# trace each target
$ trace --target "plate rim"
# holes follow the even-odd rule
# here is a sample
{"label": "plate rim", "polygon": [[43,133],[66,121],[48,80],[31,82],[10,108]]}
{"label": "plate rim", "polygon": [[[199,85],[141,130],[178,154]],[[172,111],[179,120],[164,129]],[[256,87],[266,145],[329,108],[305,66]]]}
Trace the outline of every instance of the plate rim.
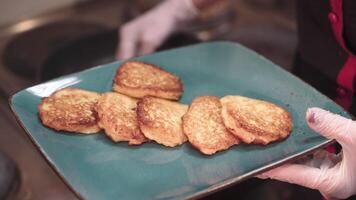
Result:
{"label": "plate rim", "polygon": [[336,143],[337,142],[333,139],[327,139],[326,141],[322,143],[311,148],[309,148],[303,151],[296,154],[294,154],[285,158],[256,169],[250,172],[244,174],[238,177],[231,178],[216,184],[208,188],[202,190],[186,197],[186,199],[199,199],[205,197],[209,195],[227,188],[237,184],[245,180],[263,172],[276,168],[286,163],[298,160],[300,158],[309,155],[318,150],[329,145]]}
{"label": "plate rim", "polygon": [[[109,64],[117,63],[118,65],[126,61],[144,57],[159,53],[173,51],[179,49],[190,48],[194,46],[199,46],[209,44],[213,44],[232,45],[242,47],[252,53],[280,70],[305,84],[312,90],[318,93],[325,98],[331,100],[333,104],[342,110],[352,118],[356,118],[331,99],[297,76],[287,71],[264,56],[259,54],[258,53],[242,44],[235,42],[221,40],[221,41],[204,42],[186,46],[153,53],[146,55],[123,60],[116,60],[112,62],[91,67],[87,69],[73,73],[57,77],[47,81],[18,89],[9,96],[8,101],[9,106],[17,122],[24,131],[31,142],[36,148],[44,159],[55,173],[62,181],[74,194],[74,195],[80,199],[85,199],[63,176],[56,167],[54,163],[45,152],[42,147],[38,145],[23,123],[15,110],[13,102],[16,95],[29,89],[35,87],[51,82],[55,80],[61,79],[85,72],[99,69],[104,67]],[[185,199],[199,199],[237,184],[262,172],[264,172],[282,165],[288,162],[294,161],[300,158],[313,153],[317,150],[337,142],[333,139],[327,139],[324,142],[295,154],[289,156],[256,169],[237,177],[230,178],[221,182],[187,196],[183,197]]]}

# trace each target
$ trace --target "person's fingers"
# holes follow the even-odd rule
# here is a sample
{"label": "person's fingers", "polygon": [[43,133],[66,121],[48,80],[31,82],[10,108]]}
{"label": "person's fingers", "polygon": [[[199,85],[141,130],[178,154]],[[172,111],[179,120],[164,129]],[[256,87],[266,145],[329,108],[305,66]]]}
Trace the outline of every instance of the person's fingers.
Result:
{"label": "person's fingers", "polygon": [[334,114],[325,110],[318,108],[309,108],[306,114],[306,120],[309,127],[317,132],[322,135],[330,139],[335,139],[343,145],[349,143],[352,135],[352,131],[356,130],[356,126],[355,122],[350,119],[345,118],[339,115]]}
{"label": "person's fingers", "polygon": [[356,143],[356,126],[355,122],[350,119],[345,118],[341,116],[334,114],[319,108],[312,108],[308,110],[306,116],[309,127],[313,129],[317,132],[326,137],[332,139],[336,139],[342,146],[343,156],[342,161],[349,163],[356,163],[356,158],[354,155]]}
{"label": "person's fingers", "polygon": [[157,47],[157,45],[151,42],[145,41],[141,41],[143,42],[140,42],[138,51],[138,55],[142,55],[149,54],[155,51]]}
{"label": "person's fingers", "polygon": [[119,43],[118,48],[116,53],[116,57],[120,59],[127,59],[131,57],[135,56],[135,54],[137,43],[137,30],[130,30],[129,28],[125,27],[124,27],[120,29],[119,34]]}
{"label": "person's fingers", "polygon": [[158,47],[162,43],[165,38],[161,35],[163,34],[152,30],[151,31],[147,31],[147,32],[140,36],[140,39],[138,47],[138,55],[142,55],[149,54],[155,51]]}
{"label": "person's fingers", "polygon": [[264,179],[269,178],[281,181],[299,185],[313,189],[321,190],[324,186],[328,184],[328,181],[333,181],[328,178],[329,176],[328,170],[321,169],[298,164],[286,164],[282,166],[271,170],[261,174],[255,177]]}

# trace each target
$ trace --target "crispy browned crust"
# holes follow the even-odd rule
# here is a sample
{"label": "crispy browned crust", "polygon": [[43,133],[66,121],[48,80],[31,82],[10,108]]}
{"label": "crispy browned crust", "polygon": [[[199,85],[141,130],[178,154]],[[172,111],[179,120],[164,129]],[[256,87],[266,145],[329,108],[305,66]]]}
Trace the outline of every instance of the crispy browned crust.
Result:
{"label": "crispy browned crust", "polygon": [[117,71],[114,79],[113,90],[120,93],[133,97],[137,98],[141,98],[145,96],[151,96],[158,97],[166,99],[175,100],[179,99],[183,92],[183,85],[180,79],[176,76],[157,66],[150,64],[137,61],[128,61],[123,64],[119,67]]}
{"label": "crispy browned crust", "polygon": [[182,130],[182,122],[181,118],[188,111],[188,106],[183,104],[153,97],[143,97],[137,104],[137,115],[140,129],[146,137],[159,143],[169,147],[173,147],[183,143],[188,140]]}
{"label": "crispy browned crust", "polygon": [[213,154],[219,151],[225,150],[235,144],[239,144],[239,139],[229,132],[224,125],[221,115],[221,104],[218,97],[210,96],[202,96],[194,99],[187,112],[183,117],[183,131],[187,136],[190,143],[199,150],[203,153],[209,155]]}
{"label": "crispy browned crust", "polygon": [[100,98],[96,107],[99,119],[99,126],[105,130],[105,133],[113,142],[128,141],[130,145],[138,145],[143,143],[147,141],[147,138],[143,135],[139,129],[137,121],[136,112],[136,108],[137,100],[118,93],[109,92],[102,94],[102,98]]}
{"label": "crispy browned crust", "polygon": [[43,124],[48,127],[52,128],[58,131],[65,131],[82,133],[87,134],[95,133],[101,131],[97,123],[98,120],[96,111],[95,110],[95,106],[97,102],[101,95],[97,93],[74,88],[66,88],[57,91],[48,97],[42,99],[42,102],[38,106],[39,116]]}
{"label": "crispy browned crust", "polygon": [[288,136],[292,129],[292,120],[289,112],[282,108],[272,103],[240,96],[226,96],[221,99],[222,107],[222,114],[225,126],[245,143],[252,143],[265,145],[274,141],[282,140]]}

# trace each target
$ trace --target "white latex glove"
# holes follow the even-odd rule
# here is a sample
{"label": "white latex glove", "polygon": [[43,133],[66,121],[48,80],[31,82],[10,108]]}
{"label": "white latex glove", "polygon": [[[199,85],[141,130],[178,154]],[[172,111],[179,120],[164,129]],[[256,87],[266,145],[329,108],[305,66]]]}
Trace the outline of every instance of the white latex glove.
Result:
{"label": "white latex glove", "polygon": [[117,52],[117,57],[120,59],[126,59],[138,55],[148,54],[154,51],[168,36],[179,28],[183,24],[198,16],[198,10],[193,4],[192,0],[166,0],[151,10],[139,17],[123,25],[119,32],[120,32],[120,42]]}
{"label": "white latex glove", "polygon": [[341,199],[347,198],[352,195],[356,194],[356,122],[351,120],[318,108],[310,108],[306,114],[306,119],[309,127],[324,136],[330,139],[335,139],[342,145],[342,152],[336,156],[325,152],[323,157],[317,155],[308,163],[304,165],[298,164],[287,164],[259,175],[258,178],[270,178],[299,185],[313,189],[318,189],[325,198],[334,199],[334,198]]}

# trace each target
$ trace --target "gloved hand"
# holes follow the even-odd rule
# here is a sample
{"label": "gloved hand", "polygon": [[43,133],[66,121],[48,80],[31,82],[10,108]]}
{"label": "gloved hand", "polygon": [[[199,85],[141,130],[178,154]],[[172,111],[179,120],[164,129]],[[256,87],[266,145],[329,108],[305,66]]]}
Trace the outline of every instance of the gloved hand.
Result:
{"label": "gloved hand", "polygon": [[[334,155],[327,153],[321,153],[305,164],[287,164],[259,175],[258,178],[270,178],[299,185],[310,188],[319,190],[324,197],[329,199],[333,198],[342,199],[347,198],[352,195],[356,194],[356,122],[351,120],[318,108],[312,108],[307,111],[306,118],[309,127],[324,136],[330,139],[335,139],[342,145],[342,152],[338,155]],[[320,154],[324,154],[324,156],[320,156]]]}
{"label": "gloved hand", "polygon": [[120,30],[120,40],[117,52],[117,57],[121,59],[126,59],[136,55],[141,55],[151,53],[172,33],[178,29],[183,24],[194,18],[198,15],[198,10],[193,4],[192,0],[167,0],[141,16],[126,24],[124,24]]}

